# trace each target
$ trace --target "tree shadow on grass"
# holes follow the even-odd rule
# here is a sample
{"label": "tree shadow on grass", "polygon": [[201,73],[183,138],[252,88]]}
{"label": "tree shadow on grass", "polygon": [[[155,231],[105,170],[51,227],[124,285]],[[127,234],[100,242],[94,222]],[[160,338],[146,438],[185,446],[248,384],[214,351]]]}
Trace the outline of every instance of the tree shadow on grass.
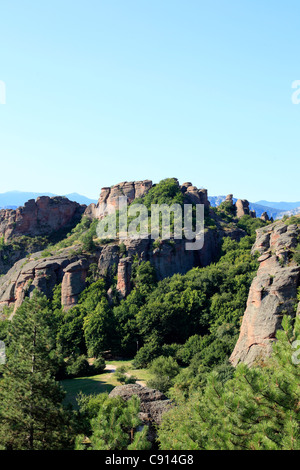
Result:
{"label": "tree shadow on grass", "polygon": [[66,395],[63,403],[66,405],[71,404],[74,409],[78,409],[78,405],[76,399],[80,392],[86,395],[90,395],[102,393],[106,392],[109,393],[115,386],[104,381],[99,378],[100,376],[82,377],[71,379],[62,380],[61,383],[62,386],[66,392]]}

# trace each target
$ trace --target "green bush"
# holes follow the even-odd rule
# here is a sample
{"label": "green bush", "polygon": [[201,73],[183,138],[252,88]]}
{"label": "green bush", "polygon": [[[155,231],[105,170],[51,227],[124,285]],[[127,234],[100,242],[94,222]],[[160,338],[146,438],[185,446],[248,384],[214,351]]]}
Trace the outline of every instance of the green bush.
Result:
{"label": "green bush", "polygon": [[179,365],[173,357],[168,357],[160,356],[154,360],[149,368],[149,372],[154,376],[147,382],[147,386],[151,388],[157,389],[164,393],[165,393],[170,389],[174,382],[175,377],[177,376],[180,370]]}
{"label": "green bush", "polygon": [[300,264],[300,245],[299,243],[295,250],[293,254],[293,259],[299,266]]}
{"label": "green bush", "polygon": [[70,378],[81,377],[90,375],[90,366],[87,360],[86,356],[83,356],[83,355],[78,357],[68,365],[67,364],[66,372],[68,377]]}
{"label": "green bush", "polygon": [[151,338],[150,340],[146,342],[144,346],[140,348],[135,357],[133,361],[133,366],[138,369],[141,368],[146,368],[152,361],[155,358],[161,354],[161,348],[158,343],[158,342],[155,338]]}
{"label": "green bush", "polygon": [[105,366],[106,366],[104,358],[100,357],[99,357],[95,359],[92,365],[91,367],[90,365],[91,370],[91,374],[95,375],[100,374],[105,370]]}

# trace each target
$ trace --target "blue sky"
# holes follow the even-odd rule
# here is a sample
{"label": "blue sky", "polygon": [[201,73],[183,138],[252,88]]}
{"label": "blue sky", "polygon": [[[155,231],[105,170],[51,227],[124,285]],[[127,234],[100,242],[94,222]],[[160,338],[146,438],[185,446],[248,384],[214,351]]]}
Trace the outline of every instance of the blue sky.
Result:
{"label": "blue sky", "polygon": [[292,82],[300,79],[299,41],[300,1],[280,0],[84,0],[65,0],[46,2],[27,0],[0,1],[0,80],[6,83],[6,105],[0,104],[0,147],[1,169],[0,192],[12,190],[61,193],[77,192],[96,199],[101,188],[124,181],[151,179],[155,182],[167,177],[177,177],[181,182],[190,181],[199,187],[206,187],[210,195],[229,194],[252,200],[299,200],[299,146],[300,106],[292,103]]}

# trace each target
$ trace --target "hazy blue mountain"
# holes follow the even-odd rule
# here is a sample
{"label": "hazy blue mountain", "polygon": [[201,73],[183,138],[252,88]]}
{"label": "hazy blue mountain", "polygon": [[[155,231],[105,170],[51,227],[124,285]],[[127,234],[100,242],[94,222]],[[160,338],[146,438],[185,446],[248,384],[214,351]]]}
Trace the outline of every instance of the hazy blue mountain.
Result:
{"label": "hazy blue mountain", "polygon": [[[0,208],[14,208],[22,206],[30,199],[36,199],[37,197],[44,196],[54,197],[57,194],[50,193],[44,192],[46,193],[29,192],[13,191],[8,191],[10,192],[0,193]],[[92,203],[96,203],[97,201],[88,198],[82,195],[74,193],[63,195],[72,201],[75,201],[79,203],[88,205]]]}
{"label": "hazy blue mountain", "polygon": [[256,204],[268,206],[282,211],[288,211],[294,209],[296,209],[300,207],[300,201],[296,202],[271,202],[263,200],[259,201],[257,201]]}
{"label": "hazy blue mountain", "polygon": [[77,193],[70,193],[72,194],[67,194],[65,195],[69,200],[77,202],[81,204],[89,205],[89,204],[93,203],[97,203],[97,200],[91,199]]}

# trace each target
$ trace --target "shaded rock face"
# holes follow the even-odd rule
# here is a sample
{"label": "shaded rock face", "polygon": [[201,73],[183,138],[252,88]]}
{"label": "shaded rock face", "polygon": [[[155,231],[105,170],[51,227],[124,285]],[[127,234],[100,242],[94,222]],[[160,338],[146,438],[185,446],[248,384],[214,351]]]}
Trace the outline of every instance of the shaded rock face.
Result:
{"label": "shaded rock face", "polygon": [[88,270],[89,264],[95,260],[88,259],[83,256],[75,255],[68,250],[64,250],[64,253],[59,255],[45,258],[41,257],[41,253],[35,253],[36,259],[32,258],[29,260],[23,259],[19,261],[9,270],[7,274],[0,279],[0,309],[4,306],[14,306],[14,312],[21,304],[26,296],[30,296],[34,288],[38,288],[42,292],[49,298],[51,298],[55,285],[62,283],[62,303],[68,308],[76,303],[80,292],[85,288],[85,280]]}
{"label": "shaded rock face", "polygon": [[41,196],[36,201],[32,199],[25,203],[24,207],[20,207],[15,210],[0,210],[0,237],[4,237],[5,241],[11,238],[25,235],[34,237],[48,235],[70,224],[75,217],[79,218],[86,208],[86,206],[82,206],[76,202],[73,202],[64,197],[53,197]]}
{"label": "shaded rock face", "polygon": [[112,397],[120,396],[123,400],[127,401],[134,395],[138,396],[140,400],[141,404],[141,409],[140,418],[145,424],[149,422],[152,424],[161,424],[163,414],[167,411],[172,407],[172,403],[163,393],[158,390],[152,389],[136,384],[129,384],[115,387],[110,393],[108,397],[114,398]]}
{"label": "shaded rock face", "polygon": [[[178,273],[183,275],[189,270],[196,266],[200,263],[199,253],[194,251],[185,251],[185,240],[162,241],[157,249],[153,247],[153,240],[149,239],[134,240],[128,239],[123,241],[126,248],[126,258],[119,258],[117,254],[114,259],[117,264],[117,290],[122,298],[126,297],[132,289],[131,280],[132,265],[134,257],[137,256],[140,261],[150,261],[154,267],[157,275],[157,279],[160,280]],[[205,249],[210,250],[212,246],[208,245]],[[101,264],[99,259],[99,269]],[[210,259],[211,254],[207,257]]]}
{"label": "shaded rock face", "polygon": [[282,223],[276,223],[257,230],[257,237],[251,254],[260,253],[258,260],[260,264],[257,274],[251,285],[246,309],[242,323],[239,338],[230,359],[235,367],[240,361],[251,366],[257,361],[270,355],[272,351],[272,344],[275,340],[276,332],[281,326],[283,316],[287,314],[294,316],[297,302],[297,289],[300,283],[300,266],[290,261],[291,250],[297,246],[300,229],[295,225],[286,225]]}
{"label": "shaded rock face", "polygon": [[162,241],[158,248],[153,248],[153,242],[150,238],[138,240],[127,239],[123,241],[126,249],[126,254],[121,254],[118,241],[98,247],[93,254],[76,254],[76,246],[62,250],[57,254],[44,258],[41,252],[32,254],[30,259],[24,258],[17,262],[5,275],[0,278],[0,309],[4,306],[15,306],[14,310],[21,304],[26,296],[30,295],[35,286],[51,299],[54,286],[62,282],[62,306],[67,310],[77,304],[79,295],[86,288],[86,282],[91,264],[97,264],[99,275],[103,277],[117,275],[117,289],[122,299],[131,292],[131,275],[133,259],[137,256],[140,261],[150,261],[155,268],[158,280],[163,279],[177,273],[184,274],[195,266],[204,266],[212,262],[217,255],[220,246],[221,236],[217,231],[207,232],[203,249],[198,251],[185,251],[185,240]]}

